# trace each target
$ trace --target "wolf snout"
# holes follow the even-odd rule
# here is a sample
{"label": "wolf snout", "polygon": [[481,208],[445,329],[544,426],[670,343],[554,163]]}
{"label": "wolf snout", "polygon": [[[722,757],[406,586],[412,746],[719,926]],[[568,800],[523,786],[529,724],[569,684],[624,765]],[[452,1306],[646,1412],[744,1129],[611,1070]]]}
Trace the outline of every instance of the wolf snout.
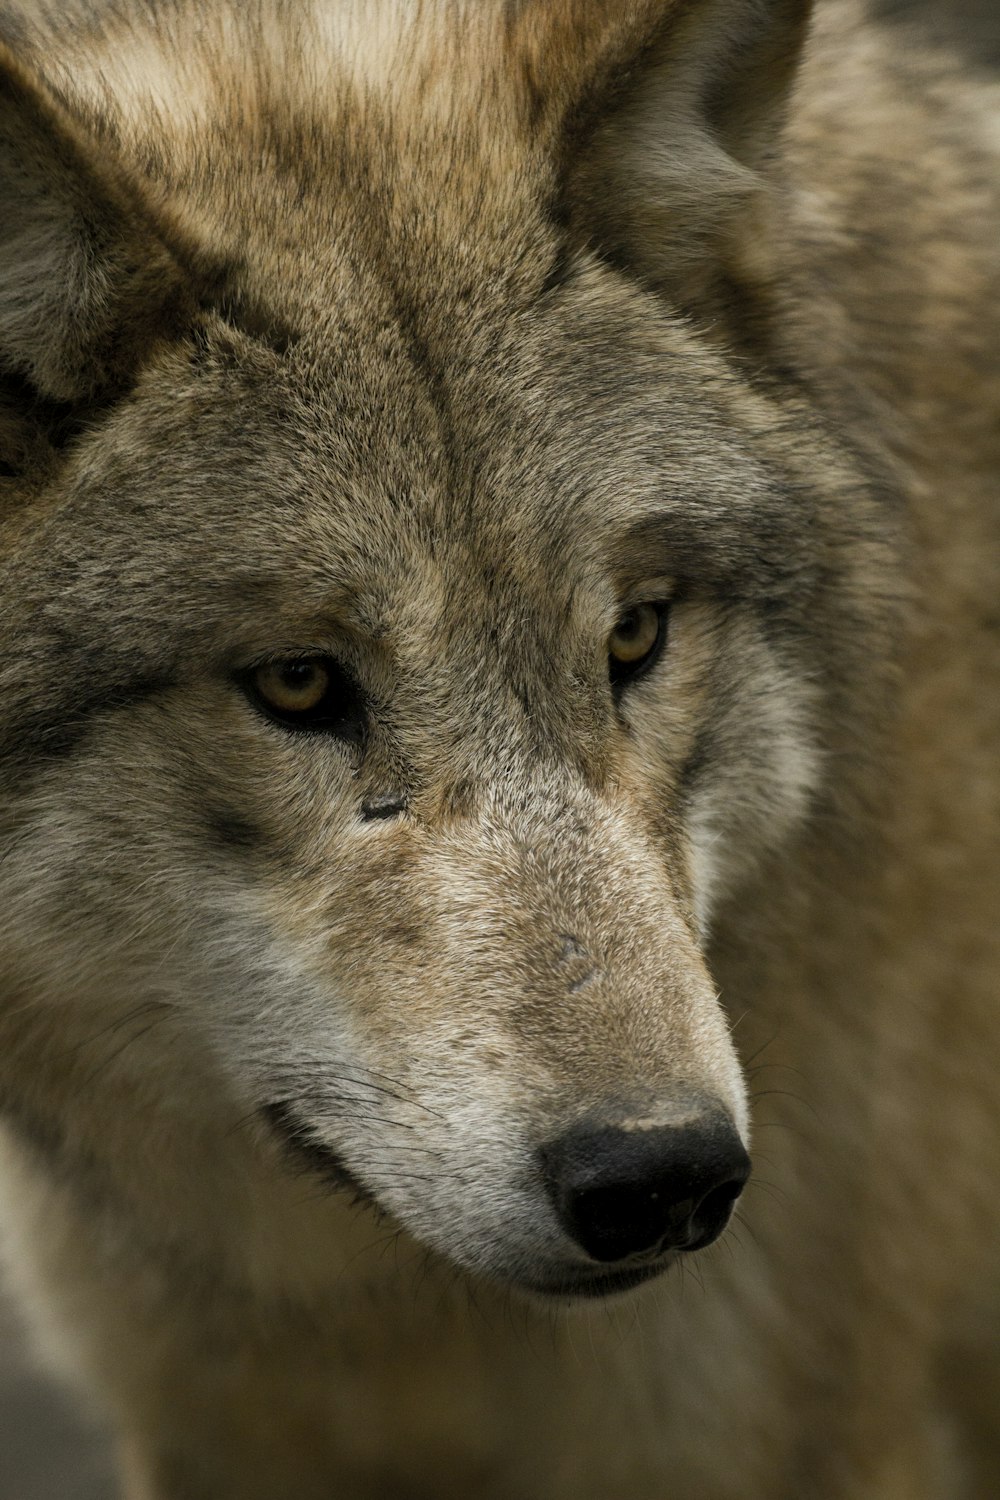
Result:
{"label": "wolf snout", "polygon": [[750,1159],[731,1120],[721,1108],[714,1108],[676,1125],[621,1123],[576,1125],[541,1151],[547,1189],[562,1227],[592,1259],[606,1263],[678,1250],[689,1251],[707,1246],[722,1233],[750,1172]]}

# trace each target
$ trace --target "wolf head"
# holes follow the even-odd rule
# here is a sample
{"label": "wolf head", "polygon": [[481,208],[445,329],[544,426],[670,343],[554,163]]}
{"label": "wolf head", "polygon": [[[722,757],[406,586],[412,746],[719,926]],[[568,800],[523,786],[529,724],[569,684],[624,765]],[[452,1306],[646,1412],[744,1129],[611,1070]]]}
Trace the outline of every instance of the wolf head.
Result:
{"label": "wolf head", "polygon": [[[137,1087],[151,1118],[174,1107],[181,1070],[244,1126],[249,1116],[462,1267],[544,1290],[601,1291],[638,1280],[720,1232],[747,1173],[745,1087],[705,954],[713,916],[808,816],[856,674],[864,672],[883,520],[865,477],[810,404],[781,316],[779,125],[803,29],[803,6],[733,0],[623,5],[317,6],[293,26],[253,7],[204,19],[188,41],[183,12],[141,38],[141,66],[118,62],[139,40],[98,31],[46,82],[7,55],[0,98],[0,346],[5,367],[0,886],[8,1098],[71,1126],[83,1068],[89,1093]],[[118,1027],[150,1006],[177,1047],[120,1046]]]}

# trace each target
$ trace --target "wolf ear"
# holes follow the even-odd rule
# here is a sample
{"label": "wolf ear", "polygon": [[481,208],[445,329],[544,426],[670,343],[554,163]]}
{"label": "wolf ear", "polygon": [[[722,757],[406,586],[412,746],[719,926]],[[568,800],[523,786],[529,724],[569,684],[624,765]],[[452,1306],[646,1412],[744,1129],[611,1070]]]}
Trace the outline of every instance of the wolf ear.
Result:
{"label": "wolf ear", "polygon": [[30,76],[8,49],[0,47],[0,371],[27,381],[42,397],[61,402],[77,401],[125,386],[151,340],[179,325],[191,301],[185,274],[158,232],[139,190],[120,175],[46,87]]}
{"label": "wolf ear", "polygon": [[768,208],[779,179],[782,125],[809,22],[812,0],[674,0],[665,2],[645,44],[575,128],[570,114],[565,152],[565,210],[572,234],[687,309],[717,314],[721,288],[766,284],[768,265]]}

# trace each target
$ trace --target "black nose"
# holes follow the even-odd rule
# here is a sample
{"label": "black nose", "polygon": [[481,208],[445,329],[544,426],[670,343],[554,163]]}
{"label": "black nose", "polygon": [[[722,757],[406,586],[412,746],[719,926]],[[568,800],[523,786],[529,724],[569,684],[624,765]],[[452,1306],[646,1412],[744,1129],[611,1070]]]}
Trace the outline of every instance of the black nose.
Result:
{"label": "black nose", "polygon": [[750,1172],[750,1160],[730,1119],[720,1110],[711,1110],[682,1125],[641,1128],[578,1126],[541,1151],[547,1187],[563,1228],[595,1260],[612,1263],[634,1255],[703,1248],[721,1234]]}

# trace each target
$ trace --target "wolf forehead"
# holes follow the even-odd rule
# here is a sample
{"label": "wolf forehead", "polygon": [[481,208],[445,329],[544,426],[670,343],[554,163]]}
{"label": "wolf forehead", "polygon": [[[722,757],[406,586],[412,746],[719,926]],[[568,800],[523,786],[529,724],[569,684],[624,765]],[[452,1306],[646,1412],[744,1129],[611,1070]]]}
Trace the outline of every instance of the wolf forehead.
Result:
{"label": "wolf forehead", "polygon": [[646,308],[623,291],[595,312],[586,306],[600,273],[585,272],[529,316],[497,317],[489,355],[458,364],[414,357],[405,332],[391,327],[376,307],[370,329],[363,326],[363,304],[352,308],[353,327],[330,308],[282,351],[212,313],[189,338],[160,352],[130,395],[81,440],[63,478],[65,500],[34,543],[31,573],[44,587],[58,577],[58,609],[99,620],[140,611],[153,629],[213,627],[212,609],[250,600],[261,610],[295,589],[302,614],[335,606],[373,636],[383,635],[413,596],[468,587],[467,606],[479,591],[495,605],[530,597],[538,613],[561,612],[576,586],[596,594],[598,618],[643,585],[683,579],[740,593],[742,567],[760,570],[771,553],[776,581],[787,546],[787,480],[699,383],[701,356],[664,320],[655,354]]}

